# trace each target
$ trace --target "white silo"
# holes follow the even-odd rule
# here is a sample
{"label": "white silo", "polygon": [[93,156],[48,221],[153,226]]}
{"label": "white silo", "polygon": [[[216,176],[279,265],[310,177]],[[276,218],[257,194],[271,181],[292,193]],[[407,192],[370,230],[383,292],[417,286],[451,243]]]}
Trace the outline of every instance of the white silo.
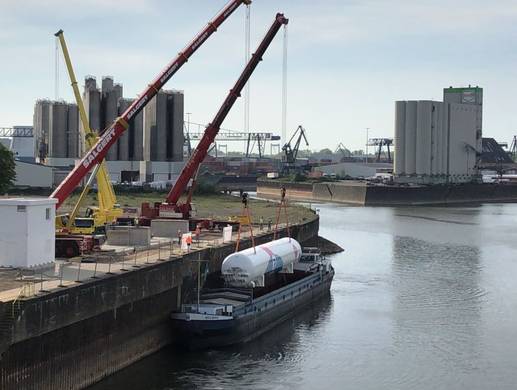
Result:
{"label": "white silo", "polygon": [[416,156],[416,175],[427,176],[431,174],[431,134],[432,110],[433,105],[431,101],[418,101],[417,107]]}
{"label": "white silo", "polygon": [[433,102],[433,112],[432,127],[431,140],[432,144],[431,159],[431,174],[434,176],[440,175],[441,167],[441,143],[442,107],[443,103],[439,102]]}
{"label": "white silo", "polygon": [[405,172],[405,155],[406,151],[405,136],[406,105],[406,101],[396,101],[395,104],[395,146],[394,169],[394,173],[397,175],[403,175]]}
{"label": "white silo", "polygon": [[405,120],[405,171],[406,175],[414,175],[416,172],[416,138],[417,116],[417,101],[406,101]]}
{"label": "white silo", "polygon": [[448,162],[449,160],[449,103],[444,102],[443,106],[442,119],[442,147],[441,145],[442,152],[441,156],[442,160],[441,165],[441,170],[443,175],[448,176],[449,172]]}

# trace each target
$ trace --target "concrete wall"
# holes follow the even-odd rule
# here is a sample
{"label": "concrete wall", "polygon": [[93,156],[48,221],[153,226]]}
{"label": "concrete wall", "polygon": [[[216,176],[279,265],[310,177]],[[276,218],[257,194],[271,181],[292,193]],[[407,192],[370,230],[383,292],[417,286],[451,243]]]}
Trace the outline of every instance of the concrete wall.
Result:
{"label": "concrete wall", "polygon": [[51,188],[53,185],[53,169],[49,166],[19,161],[15,161],[16,178],[14,185],[22,187],[36,187]]}
{"label": "concrete wall", "polygon": [[328,165],[314,168],[318,171],[322,172],[326,174],[333,174],[343,176],[349,176],[354,178],[361,177],[365,178],[374,176],[378,171],[380,169],[392,169],[393,165],[385,163],[371,163],[367,164],[361,163],[347,163],[343,163]]}
{"label": "concrete wall", "polygon": [[[194,294],[196,283],[197,263],[191,260],[197,259],[199,253],[195,252],[181,258],[147,265],[133,271],[104,277],[22,301],[15,305],[8,304],[9,310],[2,310],[3,306],[0,302],[2,344],[0,367],[0,382],[3,390],[34,389],[42,390],[63,388],[72,389],[83,388],[128,365],[158,350],[171,342],[174,336],[170,329],[170,312],[175,310],[183,297]],[[234,243],[202,250],[200,257],[211,261],[207,264],[211,273],[219,270],[223,259],[234,250]],[[291,227],[291,235],[302,243],[317,236],[319,221],[315,220]],[[256,237],[257,244],[272,240],[272,233]],[[243,240],[240,245],[243,249],[251,246],[250,240]],[[285,236],[286,232],[282,231],[280,235]]]}
{"label": "concrete wall", "polygon": [[183,233],[189,232],[189,220],[159,219],[155,219],[151,221],[151,235],[154,237],[165,237],[177,239],[178,235],[178,229]]}
{"label": "concrete wall", "polygon": [[151,241],[151,229],[148,227],[126,226],[113,226],[106,230],[107,236],[107,245],[128,246],[148,246]]}

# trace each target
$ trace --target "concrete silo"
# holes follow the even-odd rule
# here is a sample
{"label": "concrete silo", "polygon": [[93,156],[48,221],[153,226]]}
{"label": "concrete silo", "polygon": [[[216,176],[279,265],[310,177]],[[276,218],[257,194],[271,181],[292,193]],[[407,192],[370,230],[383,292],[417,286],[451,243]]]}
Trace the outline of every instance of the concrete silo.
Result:
{"label": "concrete silo", "polygon": [[49,143],[48,156],[54,158],[67,158],[68,139],[67,135],[68,121],[68,105],[64,102],[52,102],[49,113],[50,117],[49,136],[48,134]]}
{"label": "concrete silo", "polygon": [[67,156],[69,158],[73,158],[75,159],[80,157],[79,151],[80,139],[81,136],[79,132],[79,115],[78,108],[76,104],[68,104],[67,107],[67,129],[68,127],[67,136],[68,141]]}
{"label": "concrete silo", "polygon": [[408,104],[404,101],[397,101],[395,104],[395,145],[394,168],[394,175],[401,175],[405,174],[405,154],[406,152],[405,135],[406,105]]}
{"label": "concrete silo", "polygon": [[179,91],[174,91],[172,101],[173,103],[171,111],[172,117],[171,123],[172,125],[172,152],[169,156],[172,161],[183,161],[184,130],[184,97],[183,92]]}
{"label": "concrete silo", "polygon": [[417,106],[416,156],[416,174],[422,176],[429,176],[431,172],[431,133],[432,111],[433,106],[432,101],[418,101]]}
{"label": "concrete silo", "polygon": [[45,159],[48,153],[48,138],[50,123],[50,112],[51,102],[48,100],[37,100],[35,104],[33,118],[33,131],[35,143],[34,149],[34,154],[41,162]]}
{"label": "concrete silo", "polygon": [[[118,146],[118,159],[122,161],[126,161],[130,160],[130,145],[134,136],[134,128],[133,121],[130,121],[128,129],[120,136],[117,142]],[[119,116],[124,113],[132,102],[132,100],[128,99],[120,98],[118,102],[118,110]]]}
{"label": "concrete silo", "polygon": [[[104,109],[103,122],[102,124],[103,130],[107,129],[115,120],[118,116],[118,97],[114,90],[112,90],[107,93],[102,95],[102,106]],[[110,148],[106,156],[106,160],[118,160],[118,143],[114,143]],[[104,84],[104,78],[103,81]]]}
{"label": "concrete silo", "polygon": [[412,175],[416,174],[416,139],[417,117],[417,101],[409,101],[406,103],[405,122],[405,143],[406,147],[405,158],[405,171],[406,175]]}

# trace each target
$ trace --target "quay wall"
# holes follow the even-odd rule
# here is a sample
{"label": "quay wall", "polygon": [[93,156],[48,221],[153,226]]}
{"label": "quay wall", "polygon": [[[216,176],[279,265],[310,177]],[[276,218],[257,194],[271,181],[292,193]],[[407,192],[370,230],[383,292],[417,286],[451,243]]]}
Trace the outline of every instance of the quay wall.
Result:
{"label": "quay wall", "polygon": [[[143,266],[139,269],[107,276],[15,302],[0,302],[0,388],[4,390],[19,389],[82,389],[154,352],[171,343],[174,337],[169,325],[169,314],[177,308],[183,298],[195,292],[197,272],[197,263],[191,260],[207,259],[210,273],[219,270],[223,259],[233,251],[235,242],[191,252],[183,256]],[[315,219],[291,227],[291,236],[303,243],[318,236],[319,219]],[[272,240],[272,232],[255,237],[256,244]],[[241,248],[251,247],[251,239],[241,240]],[[286,236],[285,229],[280,232],[280,236]]]}
{"label": "quay wall", "polygon": [[312,201],[341,203],[365,206],[387,206],[469,204],[496,202],[517,202],[517,185],[509,183],[499,184],[489,184],[469,183],[449,185],[417,185],[413,186],[391,185],[379,185],[362,182],[345,182],[299,183],[291,183],[268,181],[258,181],[257,195],[277,199],[281,185],[286,187],[288,199]]}

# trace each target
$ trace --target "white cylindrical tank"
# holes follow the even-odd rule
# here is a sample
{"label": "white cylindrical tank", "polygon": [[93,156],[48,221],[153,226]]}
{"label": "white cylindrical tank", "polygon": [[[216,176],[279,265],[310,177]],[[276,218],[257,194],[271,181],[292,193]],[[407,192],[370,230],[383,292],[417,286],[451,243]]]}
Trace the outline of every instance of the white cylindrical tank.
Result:
{"label": "white cylindrical tank", "polygon": [[442,152],[441,156],[442,160],[441,168],[442,174],[447,176],[449,173],[448,161],[449,159],[449,104],[445,102],[443,106],[442,121]]}
{"label": "white cylindrical tank", "polygon": [[443,157],[442,158],[443,150],[443,111],[444,103],[440,102],[435,102],[435,111],[436,117],[434,133],[435,154],[433,156],[433,163],[434,165],[433,174],[439,176],[443,174],[443,169],[442,165]]}
{"label": "white cylindrical tank", "polygon": [[226,282],[232,286],[239,287],[263,286],[265,274],[283,271],[292,272],[293,264],[298,261],[301,255],[301,246],[294,238],[283,238],[278,240],[273,241],[240,251],[227,256],[222,263],[221,271],[222,275]]}
{"label": "white cylindrical tank", "polygon": [[406,147],[405,142],[405,130],[406,108],[406,101],[396,101],[395,106],[395,146],[394,169],[394,173],[397,175],[401,175],[405,173],[405,151]]}
{"label": "white cylindrical tank", "polygon": [[416,175],[427,176],[431,174],[431,134],[432,110],[432,101],[418,101],[417,110],[416,152]]}
{"label": "white cylindrical tank", "polygon": [[414,175],[416,171],[416,148],[417,106],[417,101],[408,101],[406,105],[405,132],[405,171],[406,175]]}

